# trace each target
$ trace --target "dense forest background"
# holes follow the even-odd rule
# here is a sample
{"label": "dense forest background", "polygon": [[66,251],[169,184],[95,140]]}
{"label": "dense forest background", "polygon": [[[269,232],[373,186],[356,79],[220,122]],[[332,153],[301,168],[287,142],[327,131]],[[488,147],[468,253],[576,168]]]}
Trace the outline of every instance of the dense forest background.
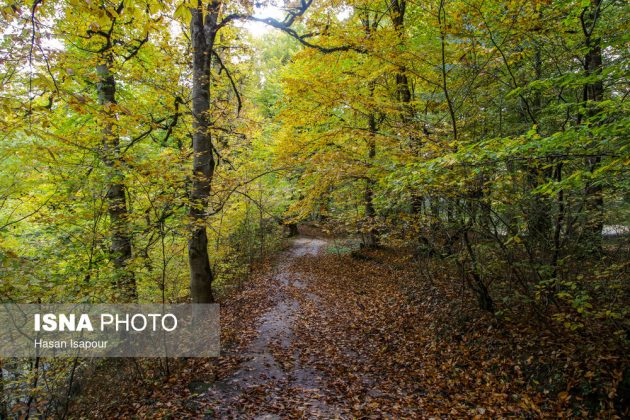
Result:
{"label": "dense forest background", "polygon": [[[630,154],[628,99],[628,3],[620,0],[432,0],[421,2],[401,0],[199,1],[2,1],[0,14],[0,302],[229,302],[247,283],[256,265],[272,256],[306,223],[336,242],[335,253],[363,262],[382,249],[410,256],[403,265],[414,274],[417,287],[429,286],[452,307],[447,322],[521,334],[536,347],[539,333],[564,338],[578,357],[558,372],[549,366],[530,369],[527,387],[553,382],[552,392],[536,394],[557,402],[542,409],[573,415],[628,415],[630,372],[628,365],[629,316]],[[39,361],[1,361],[0,416],[68,412],[71,385],[82,361],[53,361],[43,370]],[[532,399],[514,412],[541,415]],[[168,364],[159,363],[161,375],[172,375]],[[539,352],[559,348],[547,342]]]}

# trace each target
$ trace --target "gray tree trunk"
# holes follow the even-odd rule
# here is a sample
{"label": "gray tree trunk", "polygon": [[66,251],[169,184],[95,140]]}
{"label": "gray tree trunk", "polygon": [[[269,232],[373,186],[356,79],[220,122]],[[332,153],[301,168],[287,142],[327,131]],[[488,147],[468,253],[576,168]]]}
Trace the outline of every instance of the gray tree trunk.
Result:
{"label": "gray tree trunk", "polygon": [[[552,172],[548,167],[548,163],[534,159],[532,161],[525,164],[526,178],[526,188],[528,189],[529,199],[526,210],[526,216],[528,236],[533,252],[537,252],[543,260],[549,254],[550,240],[552,227],[551,208],[550,200],[546,197],[540,194],[533,194],[532,192],[541,185],[549,182],[552,176]],[[536,91],[529,107],[535,120],[526,114],[522,115],[526,121],[532,124],[536,124],[539,132],[542,128],[539,123],[539,116],[543,109],[543,104],[541,92]],[[540,45],[536,42],[535,46],[534,69],[534,80],[538,81],[543,79],[543,71]],[[542,20],[542,12],[539,12],[538,18]]]}
{"label": "gray tree trunk", "polygon": [[110,235],[111,241],[110,254],[116,272],[115,276],[116,288],[120,295],[119,299],[123,302],[137,301],[137,294],[135,277],[128,267],[128,263],[132,257],[132,243],[128,223],[128,212],[124,182],[124,175],[119,168],[120,157],[119,138],[115,132],[113,122],[114,116],[110,107],[116,104],[116,82],[111,70],[113,60],[111,54],[111,46],[108,41],[108,46],[103,54],[103,64],[98,65],[96,69],[100,81],[97,83],[98,101],[102,107],[106,122],[102,130],[103,160],[109,169],[109,183],[106,198],[108,205],[108,213],[110,220]]}
{"label": "gray tree trunk", "polygon": [[188,247],[190,274],[190,290],[193,303],[210,303],[214,301],[212,290],[213,274],[210,266],[206,225],[206,217],[215,165],[210,127],[210,80],[212,52],[217,29],[217,22],[221,1],[211,1],[204,16],[202,1],[198,1],[197,7],[191,10],[191,38],[193,53],[193,77],[192,100],[193,128],[193,171],[191,195],[190,212],[192,223]]}
{"label": "gray tree trunk", "polygon": [[[589,183],[586,188],[586,239],[591,253],[598,254],[602,253],[602,234],[604,222],[603,208],[604,208],[603,190],[601,185]],[[601,75],[603,66],[601,43],[601,39],[593,34],[601,13],[601,0],[591,0],[591,5],[588,11],[582,16],[582,25],[587,51],[584,61],[584,69],[587,76],[596,75]],[[601,80],[596,80],[588,83],[584,86],[584,98],[587,109],[586,113],[587,117],[592,118],[600,112],[598,103],[604,100],[604,87]],[[587,159],[586,163],[590,171],[594,172],[601,164],[601,156],[595,154]]]}
{"label": "gray tree trunk", "polygon": [[[412,94],[408,77],[406,66],[401,65],[395,75],[396,89],[396,96],[402,107],[401,122],[406,125],[414,124],[415,110],[411,103],[412,99]],[[390,6],[392,23],[397,33],[401,43],[405,42],[404,25],[406,6],[406,0],[392,0]],[[418,215],[422,213],[424,197],[416,191],[413,191],[411,197],[411,207],[412,213]],[[420,137],[410,139],[412,151],[416,156],[418,154],[420,145]]]}
{"label": "gray tree trunk", "polygon": [[[378,231],[374,225],[376,216],[376,212],[373,201],[375,181],[368,176],[366,180],[365,197],[365,213],[367,221],[369,225],[368,231],[365,240],[365,247],[372,248],[379,246],[379,236]],[[376,118],[374,113],[370,113],[368,120],[369,129],[368,148],[368,160],[369,164],[372,164],[376,155],[376,145],[375,138],[377,130]]]}

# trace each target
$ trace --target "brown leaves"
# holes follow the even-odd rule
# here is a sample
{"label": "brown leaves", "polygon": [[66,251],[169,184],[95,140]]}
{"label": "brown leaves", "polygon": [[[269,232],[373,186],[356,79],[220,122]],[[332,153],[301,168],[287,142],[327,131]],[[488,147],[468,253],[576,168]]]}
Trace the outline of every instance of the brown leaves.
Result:
{"label": "brown leaves", "polygon": [[[554,335],[527,319],[509,324],[497,324],[496,320],[467,306],[448,281],[435,280],[433,285],[424,284],[417,276],[418,269],[410,264],[408,256],[398,250],[391,252],[385,250],[371,253],[370,258],[359,261],[348,256],[329,255],[303,259],[299,265],[309,280],[310,292],[317,295],[317,305],[303,304],[296,331],[300,339],[296,345],[311,357],[311,362],[327,373],[336,394],[351,402],[346,405],[355,417],[384,416],[420,417],[445,415],[478,417],[518,415],[540,416],[555,413],[606,412],[613,406],[611,401],[600,400],[585,409],[585,399],[576,399],[567,392],[556,395],[548,391],[576,378],[578,383],[588,382],[595,374],[581,375],[579,370],[592,355],[576,350],[574,338]],[[596,364],[606,377],[609,366],[601,361]]]}
{"label": "brown leaves", "polygon": [[[612,349],[597,347],[595,342],[576,341],[576,336],[559,335],[541,328],[532,320],[501,322],[467,304],[449,278],[434,278],[431,284],[421,281],[409,255],[400,250],[369,251],[368,258],[357,260],[346,254],[293,255],[282,254],[280,265],[260,267],[247,287],[226,299],[222,311],[224,355],[215,360],[192,360],[175,367],[172,375],[149,386],[136,383],[128,403],[118,402],[115,415],[150,417],[174,415],[198,418],[207,415],[223,418],[252,418],[258,416],[279,416],[283,418],[457,418],[614,416],[615,385],[623,378],[620,367],[624,359]],[[192,393],[190,384],[196,381],[210,389]],[[279,325],[274,317],[285,318]]]}

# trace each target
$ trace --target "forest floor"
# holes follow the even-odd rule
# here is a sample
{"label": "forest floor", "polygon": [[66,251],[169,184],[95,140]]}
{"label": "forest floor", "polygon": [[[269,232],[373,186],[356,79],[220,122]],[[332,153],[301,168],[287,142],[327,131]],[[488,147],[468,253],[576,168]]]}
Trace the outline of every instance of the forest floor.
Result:
{"label": "forest floor", "polygon": [[[130,369],[105,369],[94,390],[84,389],[75,407],[90,411],[76,412],[70,417],[141,418],[236,418],[255,419],[306,418],[391,418],[593,416],[615,417],[618,386],[627,357],[603,337],[571,334],[549,323],[523,322],[478,311],[473,297],[445,271],[433,268],[431,276],[419,277],[420,263],[408,252],[398,249],[383,249],[355,254],[336,239],[304,236],[292,239],[286,250],[258,265],[240,289],[221,300],[222,352],[219,358],[172,361],[165,376],[163,364],[150,371],[155,362],[133,363]],[[117,382],[118,390],[103,399],[103,390],[113,388],[112,381]],[[119,379],[112,378],[114,371],[119,372]]]}
{"label": "forest floor", "polygon": [[207,393],[199,398],[203,406],[209,406],[208,413],[218,417],[240,417],[251,413],[261,418],[275,418],[274,414],[280,411],[289,410],[310,416],[324,416],[328,418],[339,416],[342,410],[326,401],[332,396],[326,395],[327,385],[323,379],[323,373],[310,363],[309,359],[296,344],[294,331],[298,318],[304,316],[303,308],[308,305],[317,305],[319,298],[309,288],[309,276],[304,274],[299,267],[300,257],[318,255],[326,245],[325,240],[314,238],[297,238],[292,241],[290,248],[284,252],[275,268],[270,289],[273,303],[269,309],[259,318],[259,324],[256,330],[257,336],[240,355],[248,357],[232,375],[214,383]]}

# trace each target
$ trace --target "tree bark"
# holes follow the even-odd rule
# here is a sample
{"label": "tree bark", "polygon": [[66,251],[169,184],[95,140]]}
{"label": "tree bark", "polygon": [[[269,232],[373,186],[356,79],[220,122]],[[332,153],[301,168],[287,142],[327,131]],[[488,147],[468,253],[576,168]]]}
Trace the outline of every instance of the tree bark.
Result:
{"label": "tree bark", "polygon": [[217,21],[221,5],[221,1],[213,1],[208,4],[208,8],[204,16],[202,1],[198,1],[196,8],[191,9],[191,38],[193,53],[193,76],[192,99],[193,129],[193,169],[190,210],[190,216],[192,220],[191,230],[188,246],[188,251],[190,274],[190,292],[193,303],[210,303],[214,301],[212,290],[213,274],[210,265],[206,224],[206,217],[215,165],[212,140],[210,129],[210,80],[212,52],[217,29]]}
{"label": "tree bark", "polygon": [[[373,200],[375,181],[368,176],[366,180],[365,197],[365,213],[367,221],[369,225],[366,239],[365,240],[365,246],[369,248],[374,248],[378,246],[379,242],[379,236],[378,231],[374,225],[376,216],[376,213]],[[370,114],[369,119],[369,124],[370,136],[368,140],[368,162],[372,162],[376,155],[376,146],[375,141],[376,129],[376,122],[374,114]]]}
{"label": "tree bark", "polygon": [[[413,123],[415,116],[415,110],[412,104],[412,93],[407,73],[406,65],[399,65],[398,70],[395,75],[396,89],[396,97],[401,105],[401,121],[403,125],[408,126]],[[406,7],[406,0],[392,0],[390,4],[391,16],[392,23],[397,34],[401,45],[405,42],[404,26]],[[411,208],[412,214],[420,215],[422,211],[425,198],[417,191],[412,191],[411,198]],[[420,137],[413,136],[410,140],[412,153],[417,156],[419,152],[420,145]],[[413,126],[412,132],[416,130]]]}
{"label": "tree bark", "polygon": [[[603,190],[601,185],[589,182],[585,189],[586,199],[586,238],[589,252],[593,254],[602,254],[602,234],[604,222],[603,207],[604,207]],[[584,11],[581,19],[587,52],[584,61],[584,69],[587,77],[594,75],[601,76],[603,65],[601,39],[593,34],[601,13],[601,0],[591,0],[590,8]],[[584,98],[586,109],[586,115],[590,121],[586,124],[597,124],[591,120],[599,113],[598,103],[603,100],[604,88],[602,80],[598,78],[591,82],[586,83],[584,87]],[[601,165],[601,157],[595,153],[585,161],[588,169],[592,174]]]}
{"label": "tree bark", "polygon": [[446,14],[444,0],[441,0],[440,3],[438,13],[438,23],[440,31],[441,62],[441,74],[442,78],[441,85],[447,103],[448,111],[451,121],[453,140],[458,141],[458,132],[457,121],[455,113],[455,107],[451,98],[447,82],[446,57]]}
{"label": "tree bark", "polygon": [[110,254],[115,270],[115,281],[117,290],[120,295],[119,299],[123,302],[132,302],[137,300],[137,293],[135,277],[128,267],[128,263],[132,257],[132,243],[128,223],[128,212],[123,173],[120,169],[120,158],[119,139],[113,123],[115,117],[112,107],[116,105],[116,82],[111,69],[113,62],[111,51],[112,47],[109,40],[102,57],[102,64],[98,65],[96,69],[99,79],[97,84],[98,100],[103,110],[105,124],[102,130],[103,160],[109,170],[110,178],[106,198],[108,205],[108,213],[110,220],[110,235],[111,239]]}
{"label": "tree bark", "polygon": [[299,236],[299,229],[297,223],[290,223],[285,225],[288,229],[288,233],[287,235],[288,237],[292,237]]}
{"label": "tree bark", "polygon": [[[368,172],[366,178],[366,182],[364,195],[365,213],[365,217],[367,225],[367,233],[363,240],[363,245],[368,248],[374,248],[378,246],[379,242],[379,235],[377,230],[374,225],[375,221],[376,213],[373,201],[375,181]],[[368,134],[367,143],[368,149],[367,164],[368,168],[372,165],[376,154],[376,144],[377,122],[375,111],[370,110],[367,117],[368,129]],[[368,11],[363,19],[364,30],[368,36],[377,29],[374,23],[370,24],[370,15]],[[375,80],[369,80],[368,85],[370,99],[374,97],[375,84]]]}
{"label": "tree bark", "polygon": [[[401,103],[403,108],[402,119],[403,123],[410,123],[413,118],[414,111],[411,105],[412,96],[408,78],[406,66],[400,64],[398,71],[395,75],[397,100]],[[404,43],[404,22],[406,7],[406,0],[393,0],[391,3],[391,17],[394,28],[398,35],[401,44]]]}
{"label": "tree bark", "polygon": [[[525,164],[526,180],[529,198],[526,211],[527,231],[532,250],[540,255],[540,260],[545,260],[549,254],[550,239],[552,230],[551,205],[549,198],[540,194],[533,193],[539,186],[549,182],[553,174],[544,162],[535,159]],[[542,128],[538,122],[540,114],[543,110],[543,100],[541,92],[537,90],[534,94],[530,108],[532,114],[522,113],[525,121],[535,125],[539,134]],[[543,79],[543,66],[540,43],[535,41],[534,68],[534,80],[538,81]],[[538,19],[542,21],[542,10],[538,15]]]}

